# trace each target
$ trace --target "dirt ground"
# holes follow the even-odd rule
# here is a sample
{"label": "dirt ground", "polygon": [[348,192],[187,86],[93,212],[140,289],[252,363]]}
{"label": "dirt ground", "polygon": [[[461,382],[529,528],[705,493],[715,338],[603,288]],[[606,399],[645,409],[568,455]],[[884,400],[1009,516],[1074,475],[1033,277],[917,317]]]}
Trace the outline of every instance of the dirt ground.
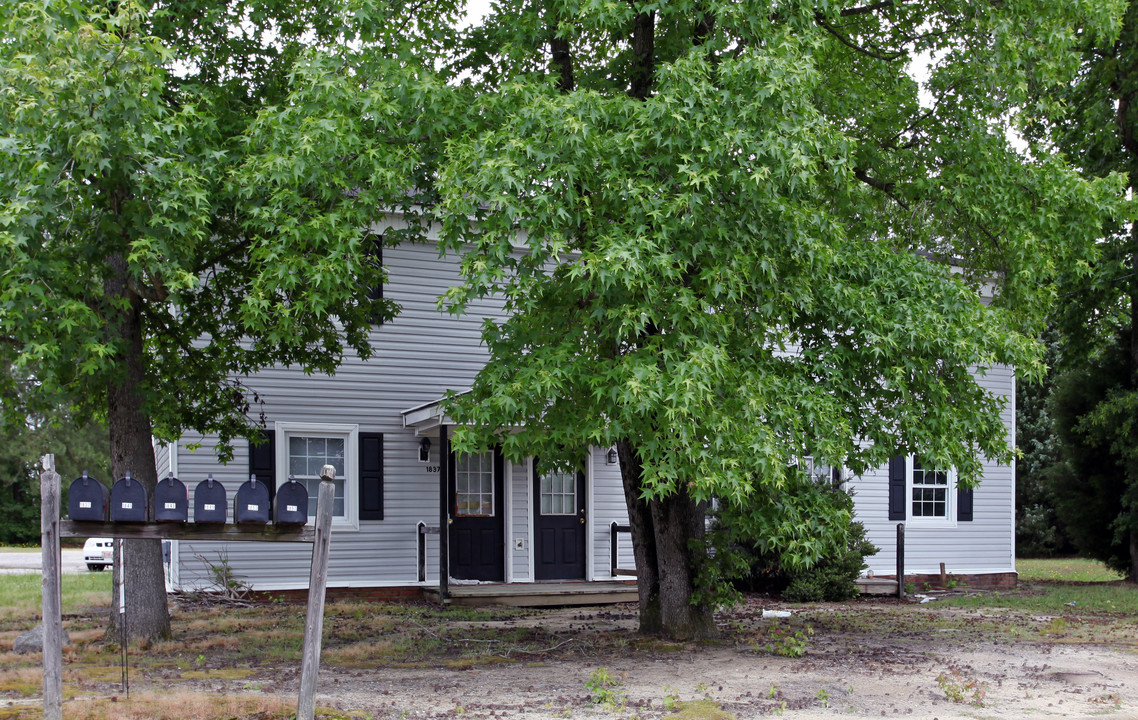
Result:
{"label": "dirt ground", "polygon": [[[440,611],[434,606],[329,605],[317,699],[324,718],[545,720],[555,718],[721,720],[773,717],[800,719],[884,717],[947,720],[951,718],[1138,718],[1138,617],[1072,611],[1063,615],[1033,615],[1018,611],[907,604],[891,599],[864,599],[841,604],[787,605],[763,596],[748,596],[743,604],[717,615],[722,639],[706,644],[678,644],[636,635],[636,605],[540,610]],[[304,607],[275,605],[238,610],[174,605],[175,640],[136,653],[130,686],[137,692],[280,696],[289,707],[299,685],[298,654]],[[78,689],[76,699],[114,696],[118,691],[117,652],[102,645],[98,616],[74,616],[72,634],[78,644],[65,657],[65,685]],[[8,706],[38,701],[27,696]]]}
{"label": "dirt ground", "polygon": [[[498,717],[511,719],[663,717],[674,702],[707,699],[739,719],[772,716],[800,719],[843,717],[905,717],[910,719],[1068,717],[1138,717],[1138,645],[1111,647],[1079,643],[986,642],[950,626],[941,632],[916,632],[877,638],[814,632],[802,657],[786,657],[747,645],[685,647],[648,657],[634,651],[605,657],[517,658],[518,662],[452,669],[322,670],[319,703],[346,711],[359,710],[378,718]],[[590,642],[586,623],[613,631],[635,631],[635,617],[630,607],[626,612],[584,613],[578,610],[558,610],[519,622],[536,622],[572,644]],[[617,697],[607,705],[594,703],[586,686],[599,666],[616,680],[610,690]],[[705,704],[688,709],[692,717],[716,717]]]}
{"label": "dirt ground", "polygon": [[[901,717],[910,719],[1096,717],[1138,718],[1138,619],[1063,618],[944,608],[900,606],[896,601],[864,601],[841,605],[789,606],[790,618],[772,618],[769,600],[753,598],[719,618],[724,640],[707,645],[675,645],[637,638],[635,605],[585,609],[554,609],[467,623],[447,622],[446,644],[474,652],[475,661],[435,660],[368,667],[367,659],[353,667],[326,664],[321,670],[318,703],[349,716],[380,718],[501,718],[512,720],[559,718],[659,718],[684,710],[683,718],[721,719],[778,716],[795,719]],[[444,638],[419,621],[412,624],[422,643]],[[271,680],[274,687],[296,687],[295,673],[280,672]],[[530,637],[527,645],[496,641],[496,637]]]}

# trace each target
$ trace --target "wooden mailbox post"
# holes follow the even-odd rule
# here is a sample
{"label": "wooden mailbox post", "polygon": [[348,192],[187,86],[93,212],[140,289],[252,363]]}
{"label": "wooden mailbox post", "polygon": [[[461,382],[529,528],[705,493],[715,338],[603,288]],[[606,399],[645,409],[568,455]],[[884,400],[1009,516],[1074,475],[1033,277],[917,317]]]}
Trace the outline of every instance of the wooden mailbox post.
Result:
{"label": "wooden mailbox post", "polygon": [[42,460],[45,470],[41,475],[42,616],[44,633],[43,650],[43,696],[44,720],[62,720],[62,633],[60,537],[112,537],[118,539],[190,539],[203,540],[313,543],[313,551],[297,716],[298,720],[313,720],[315,708],[315,689],[319,665],[334,489],[334,471],[328,466],[322,469],[315,525],[257,525],[215,524],[209,525],[154,523],[79,522],[60,519],[61,478],[55,471],[53,455],[45,455]]}

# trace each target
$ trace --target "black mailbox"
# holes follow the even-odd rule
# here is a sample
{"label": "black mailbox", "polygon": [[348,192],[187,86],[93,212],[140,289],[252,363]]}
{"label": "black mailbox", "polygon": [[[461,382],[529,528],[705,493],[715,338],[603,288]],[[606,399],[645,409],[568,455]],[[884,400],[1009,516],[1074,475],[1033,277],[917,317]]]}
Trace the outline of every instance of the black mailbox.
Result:
{"label": "black mailbox", "polygon": [[294,477],[290,476],[289,480],[278,488],[274,506],[275,510],[275,522],[279,524],[297,524],[302,525],[307,523],[308,515],[308,494],[306,485],[296,481]]}
{"label": "black mailbox", "polygon": [[210,473],[205,480],[201,481],[195,488],[194,501],[194,523],[226,523],[228,512],[226,492],[223,485],[216,481]]}
{"label": "black mailbox", "polygon": [[250,476],[250,480],[240,485],[235,498],[235,523],[268,524],[270,517],[270,498],[268,486],[263,482],[258,482],[255,474]]}
{"label": "black mailbox", "polygon": [[113,522],[146,522],[148,518],[148,498],[145,486],[137,480],[131,478],[128,471],[125,476],[114,483],[111,492],[111,518]]}
{"label": "black mailbox", "polygon": [[105,485],[90,476],[85,470],[81,477],[76,479],[70,484],[68,494],[68,515],[71,520],[76,521],[106,522],[109,503],[109,492]]}
{"label": "black mailbox", "polygon": [[154,498],[153,519],[158,522],[186,522],[188,518],[188,493],[184,484],[170,473],[167,478],[158,482],[155,487]]}

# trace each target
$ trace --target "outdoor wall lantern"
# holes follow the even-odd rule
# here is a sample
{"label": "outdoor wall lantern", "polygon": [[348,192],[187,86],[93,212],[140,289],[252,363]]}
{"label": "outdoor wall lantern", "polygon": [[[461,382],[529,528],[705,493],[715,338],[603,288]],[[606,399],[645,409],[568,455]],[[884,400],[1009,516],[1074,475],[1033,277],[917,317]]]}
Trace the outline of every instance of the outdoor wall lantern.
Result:
{"label": "outdoor wall lantern", "polygon": [[606,454],[606,463],[609,465],[614,465],[618,463],[618,455],[617,450],[615,446],[609,448]]}
{"label": "outdoor wall lantern", "polygon": [[432,444],[429,438],[424,437],[420,440],[419,449],[419,462],[429,462],[430,454],[430,449]]}

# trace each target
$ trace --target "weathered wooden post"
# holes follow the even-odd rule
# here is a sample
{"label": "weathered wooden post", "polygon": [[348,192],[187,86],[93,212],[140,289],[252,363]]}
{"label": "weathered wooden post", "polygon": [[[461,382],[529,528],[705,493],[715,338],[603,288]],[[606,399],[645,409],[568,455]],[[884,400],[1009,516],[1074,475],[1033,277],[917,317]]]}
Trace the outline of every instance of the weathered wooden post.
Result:
{"label": "weathered wooden post", "polygon": [[328,561],[330,544],[330,532],[335,489],[334,484],[335,469],[326,464],[321,470],[321,481],[319,487],[311,567],[300,684],[297,713],[297,720],[313,720],[315,711],[315,696],[321,649]]}
{"label": "weathered wooden post", "polygon": [[896,528],[897,532],[896,563],[896,571],[898,587],[897,594],[898,599],[904,599],[905,595],[904,566],[904,557],[905,527],[904,523],[898,523]]}
{"label": "weathered wooden post", "polygon": [[59,525],[61,489],[61,477],[55,472],[54,455],[49,454],[42,457],[44,471],[41,475],[41,509],[42,601],[41,618],[43,630],[43,720],[62,720],[62,671],[61,562]]}

